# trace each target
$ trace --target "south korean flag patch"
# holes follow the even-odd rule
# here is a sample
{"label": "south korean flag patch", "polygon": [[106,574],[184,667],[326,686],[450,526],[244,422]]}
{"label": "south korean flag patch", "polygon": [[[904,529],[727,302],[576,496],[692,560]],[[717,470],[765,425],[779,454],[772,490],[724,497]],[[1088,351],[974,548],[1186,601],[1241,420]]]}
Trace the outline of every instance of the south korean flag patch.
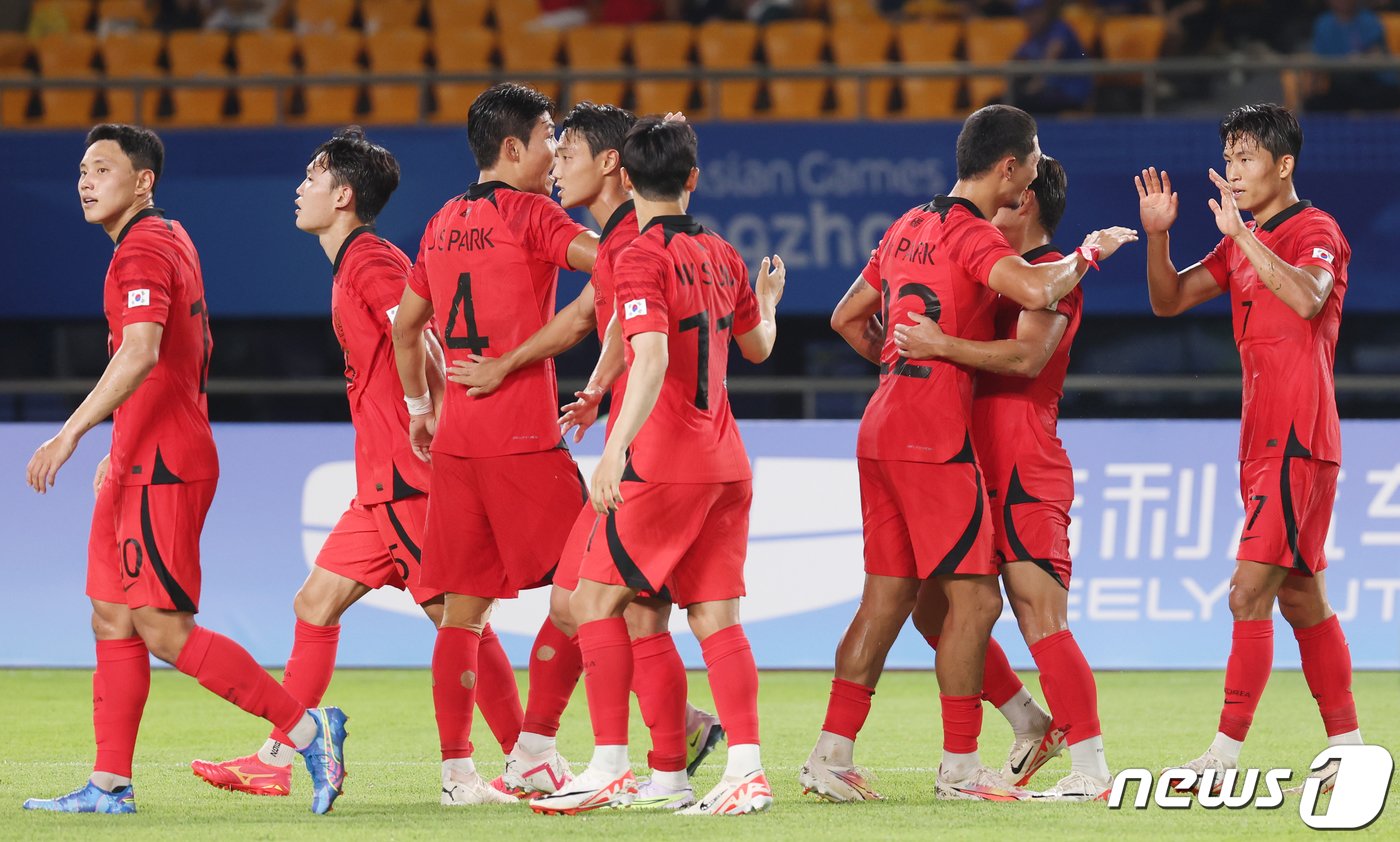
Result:
{"label": "south korean flag patch", "polygon": [[629,320],[636,317],[645,316],[647,313],[647,304],[645,299],[635,299],[624,303],[624,318]]}
{"label": "south korean flag patch", "polygon": [[131,308],[149,306],[150,302],[150,290],[147,288],[130,290],[127,297],[127,307]]}
{"label": "south korean flag patch", "polygon": [[1330,264],[1334,264],[1334,255],[1326,249],[1319,247],[1315,247],[1312,251],[1312,258],[1322,260]]}

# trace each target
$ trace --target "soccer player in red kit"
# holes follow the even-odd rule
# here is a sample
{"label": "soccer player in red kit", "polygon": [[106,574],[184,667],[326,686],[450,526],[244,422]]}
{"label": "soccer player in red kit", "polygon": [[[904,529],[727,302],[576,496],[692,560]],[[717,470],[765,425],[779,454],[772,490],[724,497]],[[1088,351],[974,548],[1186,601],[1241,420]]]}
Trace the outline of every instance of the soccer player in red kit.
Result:
{"label": "soccer player in red kit", "polygon": [[[399,164],[388,150],[369,141],[358,127],[351,127],[321,144],[313,154],[295,199],[297,228],[315,235],[333,268],[331,302],[333,328],[344,353],[348,400],[355,433],[356,495],[319,552],[314,567],[293,602],[296,619],[293,645],[282,684],[306,706],[318,704],[333,677],[342,613],[371,590],[386,586],[407,589],[436,626],[442,615],[442,593],[419,585],[420,563],[429,479],[429,464],[412,452],[407,438],[408,415],[392,352],[392,321],[411,265],[401,250],[375,233],[374,222],[399,183]],[[219,763],[196,760],[191,764],[195,774],[219,788],[277,797],[291,793],[290,760],[284,735],[274,732],[256,754]],[[483,633],[481,652],[483,680],[477,703],[506,751],[510,750],[520,729],[522,713],[513,668],[489,625]],[[430,332],[423,333],[429,348],[427,374],[438,404],[442,393],[441,352]]]}
{"label": "soccer player in red kit", "polygon": [[[1220,196],[1208,202],[1223,239],[1204,259],[1178,272],[1170,257],[1169,232],[1179,210],[1168,174],[1151,168],[1135,178],[1148,245],[1149,293],[1154,314],[1171,317],[1225,293],[1230,295],[1234,334],[1243,367],[1243,406],[1239,457],[1242,495],[1246,518],[1228,599],[1235,623],[1218,732],[1208,751],[1182,768],[1215,772],[1215,789],[1224,771],[1234,768],[1271,670],[1274,647],[1272,614],[1275,604],[1295,631],[1306,681],[1318,704],[1330,746],[1362,742],[1351,690],[1351,661],[1343,630],[1326,597],[1324,546],[1332,514],[1342,446],[1332,372],[1351,249],[1333,217],[1298,198],[1293,181],[1304,135],[1294,115],[1278,105],[1240,106],[1220,124],[1226,174],[1208,173]],[[1336,761],[1318,773],[1325,793],[1335,784]],[[1245,224],[1239,211],[1249,211],[1254,219]]]}
{"label": "soccer player in red kit", "polygon": [[[506,352],[541,328],[554,313],[559,268],[592,271],[598,237],[571,219],[549,197],[555,143],[551,100],[527,86],[501,83],[481,94],[468,112],[468,139],[482,179],[445,205],[429,222],[395,318],[394,341],[399,373],[410,412],[410,437],[415,449],[432,460],[430,503],[423,549],[421,585],[445,592],[444,611],[433,656],[434,700],[442,748],[444,805],[513,801],[513,796],[481,781],[471,758],[471,709],[477,695],[481,634],[495,599],[516,597],[519,590],[548,585],[587,490],[558,428],[557,386],[552,359],[520,371],[491,396],[472,397],[458,384],[448,384],[440,411],[435,416],[426,378],[422,332],[436,314],[449,361]],[[570,695],[582,668],[577,644],[546,618],[533,650],[530,709],[538,693]],[[568,765],[556,752],[553,727],[544,734],[527,713],[525,725],[507,761],[507,774],[527,781],[538,791],[552,791],[569,778]],[[552,658],[540,658],[541,646],[552,650]]]}
{"label": "soccer player in red kit", "polygon": [[38,448],[27,467],[27,484],[44,494],[87,430],[114,414],[111,450],[97,468],[86,590],[93,604],[92,626],[98,642],[92,712],[98,754],[87,785],[55,799],[25,801],[25,809],[71,812],[135,813],[132,766],[135,742],[150,683],[149,655],[154,655],[250,713],[267,719],[304,757],[314,783],[313,812],[328,813],[343,784],[344,714],[337,708],[307,709],[230,639],[195,624],[201,581],[198,538],[215,490],[219,466],[209,421],[205,389],[212,343],[198,254],[183,227],[154,206],[153,193],[163,168],[164,146],[153,131],[134,126],[103,124],[90,130],[77,184],[86,221],[101,225],[116,245],[103,290],[111,359],[100,381],[56,435]]}
{"label": "soccer player in red kit", "polygon": [[992,105],[975,112],[965,121],[956,148],[958,180],[949,194],[910,210],[889,228],[864,271],[834,311],[831,324],[863,356],[881,367],[881,381],[864,414],[857,441],[865,535],[866,582],[861,604],[836,653],[836,668],[826,720],[803,776],[819,765],[841,777],[847,790],[870,790],[853,763],[853,741],[865,719],[885,657],[926,582],[941,589],[949,605],[936,659],[945,746],[935,789],[939,798],[1007,800],[1025,797],[980,763],[977,750],[988,638],[1001,609],[988,500],[972,443],[972,372],[945,361],[912,360],[900,356],[892,329],[919,312],[951,335],[980,341],[994,338],[995,292],[1029,310],[1047,309],[1070,292],[1094,262],[1136,237],[1127,228],[1092,232],[1071,256],[1032,266],[988,220],[1004,207],[1015,207],[1036,175],[1040,156],[1034,118],[1014,106]]}
{"label": "soccer player in red kit", "polygon": [[775,310],[786,280],[781,261],[765,262],[755,290],[749,286],[746,267],[734,249],[683,212],[698,177],[696,133],[687,123],[649,116],[638,121],[621,145],[624,183],[633,192],[641,235],[614,263],[616,315],[629,348],[628,382],[620,410],[591,483],[592,507],[601,515],[590,538],[571,606],[578,629],[596,748],[588,769],[560,791],[531,803],[536,812],[569,814],[631,804],[638,789],[627,756],[629,697],[637,664],[623,611],[639,592],[658,593],[664,585],[687,614],[703,652],[719,716],[729,736],[729,758],[722,780],[686,814],[733,815],[768,809],[773,798],[760,761],[757,707],[758,675],[739,617],[752,490],[750,466],[724,388],[730,338],[736,340],[746,360],[761,362],[769,356],[776,338]]}

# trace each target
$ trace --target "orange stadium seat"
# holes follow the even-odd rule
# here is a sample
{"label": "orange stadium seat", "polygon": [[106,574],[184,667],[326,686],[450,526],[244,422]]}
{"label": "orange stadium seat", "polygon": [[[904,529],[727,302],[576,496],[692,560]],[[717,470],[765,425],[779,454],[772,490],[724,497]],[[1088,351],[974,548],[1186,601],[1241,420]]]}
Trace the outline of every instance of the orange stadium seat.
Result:
{"label": "orange stadium seat", "polygon": [[[1145,15],[1125,15],[1106,18],[1100,33],[1100,40],[1103,56],[1106,60],[1131,61],[1152,61],[1160,57],[1165,35],[1165,23],[1161,18]],[[1120,74],[1097,79],[1100,85],[1137,87],[1142,84],[1142,74]]]}
{"label": "orange stadium seat", "polygon": [[96,8],[99,32],[109,28],[143,28],[151,26],[153,19],[152,9],[145,0],[98,0]]}
{"label": "orange stadium seat", "polygon": [[490,0],[427,0],[433,29],[439,33],[450,29],[479,28],[486,25],[486,19],[490,6]]}
{"label": "orange stadium seat", "polygon": [[1379,15],[1383,26],[1388,52],[1393,55],[1400,55],[1400,12],[1383,12]]}
{"label": "orange stadium seat", "polygon": [[503,69],[512,80],[529,84],[557,102],[560,88],[558,81],[527,78],[531,71],[556,71],[560,69],[558,58],[561,36],[558,30],[533,30],[519,28],[502,30],[500,49]]}
{"label": "orange stadium seat", "polygon": [[[85,30],[93,12],[92,0],[37,0],[31,9],[30,20],[31,26],[36,22],[42,21],[45,28],[55,21],[63,21],[58,25],[66,27],[66,31],[77,32]],[[45,29],[43,34],[48,34],[51,30]]]}
{"label": "orange stadium seat", "polygon": [[31,53],[31,48],[29,40],[24,33],[11,31],[0,31],[0,69],[17,69],[25,67]]}
{"label": "orange stadium seat", "polygon": [[683,110],[689,107],[694,83],[687,79],[647,79],[647,71],[680,71],[692,69],[691,54],[695,39],[695,30],[690,24],[678,22],[636,24],[632,29],[632,51],[633,63],[639,77],[634,83],[635,111],[639,114],[652,114]]}
{"label": "orange stadium seat", "polygon": [[1077,3],[1065,6],[1061,11],[1061,17],[1074,32],[1087,54],[1093,55],[1098,44],[1100,27],[1103,23],[1097,9],[1090,5]]}
{"label": "orange stadium seat", "polygon": [[[707,69],[757,69],[753,58],[759,35],[757,26],[751,22],[719,20],[712,20],[697,26],[697,51],[700,65]],[[754,116],[759,85],[758,78],[721,81],[717,83],[702,82],[702,96],[712,117],[728,120],[750,119]]]}
{"label": "orange stadium seat", "polygon": [[[91,79],[96,83],[97,73],[91,66],[97,50],[97,39],[89,33],[72,32],[64,34],[47,35],[37,40],[34,46],[41,74],[46,78]],[[84,88],[45,89],[41,93],[43,112],[41,123],[46,126],[72,127],[90,125],[97,88]]]}
{"label": "orange stadium seat", "polygon": [[503,33],[523,28],[542,15],[538,0],[493,0],[492,9],[497,30]]}
{"label": "orange stadium seat", "polygon": [[368,34],[373,34],[379,31],[407,27],[417,27],[423,8],[423,0],[361,0],[361,18],[364,30]]}
{"label": "orange stadium seat", "polygon": [[[433,35],[437,72],[442,73],[488,73],[493,70],[492,55],[496,44],[494,32],[486,28],[444,29],[438,28]],[[471,104],[478,95],[489,87],[489,82],[435,82],[433,86],[436,109],[431,117],[434,122],[464,124]]]}
{"label": "orange stadium seat", "polygon": [[[631,34],[627,27],[614,24],[572,28],[564,36],[569,68],[577,75],[590,70],[624,70],[623,57]],[[594,102],[620,105],[624,99],[626,84],[624,80],[580,79],[569,83],[568,94],[571,104],[586,100]]]}
{"label": "orange stadium seat", "polygon": [[[224,32],[176,31],[169,35],[167,43],[167,55],[172,80],[228,78],[229,73],[225,61],[230,45],[230,36]],[[213,125],[223,122],[228,90],[223,88],[187,88],[173,87],[171,91],[173,110],[170,120],[172,124],[184,126],[198,126]]]}
{"label": "orange stadium seat", "polygon": [[239,80],[237,91],[239,106],[237,122],[247,125],[271,125],[287,115],[290,101],[290,89],[285,87],[280,91],[274,85],[251,85],[248,81],[267,76],[289,76],[295,73],[293,59],[297,44],[294,34],[286,30],[261,30],[241,33],[234,39],[233,46]]}
{"label": "orange stadium seat", "polygon": [[[414,27],[400,27],[376,32],[367,37],[366,45],[371,71],[375,74],[422,73],[429,44],[428,31]],[[417,123],[424,112],[422,84],[372,82],[369,86],[370,111],[366,121],[377,123]]]}
{"label": "orange stadium seat", "polygon": [[[827,25],[817,20],[788,20],[775,22],[764,27],[762,37],[768,66],[775,69],[823,68],[822,53],[827,41]],[[782,119],[814,119],[821,116],[829,79],[774,79],[769,82],[770,103],[769,116]]]}
{"label": "orange stadium seat", "polygon": [[[881,17],[867,19],[847,20],[831,28],[831,48],[837,67],[856,67],[888,62],[894,27]],[[838,78],[835,83],[837,115],[848,120],[865,116],[882,117],[889,113],[889,103],[894,81],[889,77],[870,78],[863,80]]]}
{"label": "orange stadium seat", "polygon": [[294,0],[292,7],[296,23],[296,30],[301,33],[307,33],[315,31],[327,31],[349,27],[354,12],[356,0]]}
{"label": "orange stadium seat", "polygon": [[[163,45],[162,34],[152,30],[111,33],[100,42],[107,79],[115,80],[134,79],[162,79],[165,74],[158,64]],[[116,85],[106,85],[107,118],[113,122],[151,124],[155,122],[164,83],[157,81],[153,84],[142,86],[139,91],[135,88]]]}
{"label": "orange stadium seat", "polygon": [[[922,63],[945,63],[954,61],[957,49],[962,37],[962,29],[956,22],[946,21],[920,20],[900,24],[895,34],[903,64],[908,65]],[[905,77],[900,82],[903,99],[903,116],[920,119],[946,118],[955,114],[960,80],[955,77]]]}
{"label": "orange stadium seat", "polygon": [[[300,38],[300,49],[304,74],[308,76],[338,74],[351,75],[361,73],[361,68],[358,61],[362,46],[361,33],[353,30],[332,31],[307,33]],[[343,84],[307,84],[303,85],[304,110],[299,119],[303,123],[343,125],[355,120],[360,87],[357,83]]]}
{"label": "orange stadium seat", "polygon": [[830,0],[827,4],[827,15],[832,24],[843,25],[857,21],[881,20],[882,18],[873,0]]}
{"label": "orange stadium seat", "polygon": [[[1009,61],[1027,37],[1026,25],[1020,18],[973,18],[966,24],[966,51],[968,61],[974,65],[994,65]],[[1006,78],[993,76],[969,77],[968,86],[970,106],[975,109],[1003,96],[1006,90]]]}
{"label": "orange stadium seat", "polygon": [[[32,87],[6,87],[0,90],[0,129],[10,129],[26,125],[29,121],[28,114],[34,91]],[[22,68],[0,67],[0,83],[18,83],[22,85],[33,82],[36,78],[33,73]]]}

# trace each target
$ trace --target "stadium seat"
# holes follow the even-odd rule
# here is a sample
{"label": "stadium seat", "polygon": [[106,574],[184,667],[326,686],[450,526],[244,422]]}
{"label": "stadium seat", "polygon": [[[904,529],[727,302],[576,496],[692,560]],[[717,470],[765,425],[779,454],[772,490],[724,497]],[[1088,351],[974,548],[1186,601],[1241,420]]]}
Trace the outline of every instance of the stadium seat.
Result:
{"label": "stadium seat", "polygon": [[[352,29],[321,32],[312,32],[302,36],[299,43],[304,75],[308,76],[336,74],[352,75],[362,73],[358,60],[362,47],[361,33]],[[299,117],[299,123],[341,125],[355,121],[360,89],[359,84],[304,84],[303,89],[304,111]]]}
{"label": "stadium seat", "polygon": [[925,19],[954,20],[964,16],[966,7],[956,0],[906,0],[902,9],[904,17],[912,20]]}
{"label": "stadium seat", "polygon": [[354,13],[356,0],[294,0],[292,7],[295,20],[296,32],[304,34],[320,31],[331,31],[348,27]]}
{"label": "stadium seat", "polygon": [[[712,20],[697,26],[697,51],[700,65],[707,69],[753,69],[758,71],[753,59],[759,36],[758,27],[753,23],[742,21]],[[759,85],[758,78],[702,83],[701,93],[711,117],[727,120],[749,119],[754,116]]]}
{"label": "stadium seat", "polygon": [[[825,67],[822,55],[827,40],[827,25],[817,20],[788,20],[774,22],[763,28],[762,37],[768,67],[775,69],[804,69]],[[771,79],[768,84],[770,99],[769,116],[780,119],[814,119],[821,116],[829,79]]]}
{"label": "stadium seat", "polygon": [[[847,20],[831,28],[831,48],[836,67],[856,67],[887,62],[893,35],[893,26],[882,18]],[[893,80],[887,77],[871,78],[860,81],[853,79],[843,79],[838,76],[835,82],[837,115],[845,119],[888,116]],[[862,111],[862,83],[864,103]]]}
{"label": "stadium seat", "polygon": [[152,9],[145,0],[98,0],[96,8],[99,35],[118,29],[136,29],[150,27],[153,21]]}
{"label": "stadium seat", "polygon": [[[923,63],[945,63],[954,61],[962,35],[961,27],[956,22],[920,20],[907,22],[898,26],[895,36],[903,64],[909,65]],[[955,77],[905,77],[900,82],[903,99],[903,117],[926,119],[948,118],[956,113],[960,80]]]}
{"label": "stadium seat", "polygon": [[1400,55],[1400,12],[1382,12],[1379,14],[1385,33],[1385,38],[1388,52],[1393,55]]}
{"label": "stadium seat", "polygon": [[680,71],[692,69],[691,56],[695,39],[695,30],[690,24],[678,22],[636,24],[632,29],[632,51],[633,63],[640,78],[634,82],[635,111],[639,114],[664,113],[688,108],[693,94],[693,81],[685,79],[647,79],[647,71]]}
{"label": "stadium seat", "polygon": [[524,28],[542,14],[538,0],[492,0],[492,10],[497,30],[503,34],[507,32]]}
{"label": "stadium seat", "polygon": [[1067,5],[1061,10],[1061,16],[1074,32],[1087,54],[1093,55],[1098,45],[1101,19],[1097,9],[1088,4],[1075,3]]}
{"label": "stadium seat", "polygon": [[31,53],[31,48],[29,40],[24,33],[11,31],[0,31],[0,69],[16,69],[25,67]]}
{"label": "stadium seat", "polygon": [[[97,74],[92,65],[97,49],[97,39],[89,33],[71,32],[64,34],[47,35],[35,41],[34,46],[41,74],[46,78],[91,79],[96,82]],[[41,124],[52,127],[73,127],[90,125],[97,91],[97,87],[83,88],[46,89],[41,92],[42,111]]]}
{"label": "stadium seat", "polygon": [[428,6],[433,29],[439,33],[452,29],[472,29],[484,27],[491,0],[428,0]]}
{"label": "stadium seat", "polygon": [[[0,90],[0,129],[11,129],[25,126],[29,121],[28,113],[34,93],[33,87],[6,87]],[[19,67],[0,66],[0,83],[31,83],[36,79],[32,72]]]}
{"label": "stadium seat", "polygon": [[43,34],[48,34],[51,30],[47,28],[54,22],[61,21],[59,25],[65,27],[67,32],[80,32],[85,30],[93,12],[92,0],[37,0],[31,9],[30,18],[31,30],[36,22],[42,22]]}
{"label": "stadium seat", "polygon": [[[176,31],[169,35],[166,48],[171,80],[227,78],[229,71],[225,61],[231,40],[226,32]],[[176,86],[171,89],[173,112],[169,119],[170,124],[184,126],[203,126],[219,124],[224,121],[224,108],[229,92],[223,88],[183,88]]]}
{"label": "stadium seat", "polygon": [[530,71],[556,71],[560,69],[558,58],[561,36],[558,30],[533,30],[522,28],[502,29],[500,49],[502,67],[512,80],[529,84],[557,102],[560,88],[558,81],[527,78]]}
{"label": "stadium seat", "polygon": [[[366,37],[366,49],[372,74],[422,73],[429,42],[427,31],[416,27],[399,27],[376,32]],[[372,81],[369,87],[370,110],[366,122],[403,124],[419,122],[423,113],[423,85],[411,83],[385,83]]]}
{"label": "stadium seat", "polygon": [[361,0],[361,19],[365,33],[371,35],[383,30],[417,26],[423,10],[423,0]]}
{"label": "stadium seat", "polygon": [[[1105,20],[1100,33],[1100,42],[1103,56],[1106,60],[1129,61],[1150,61],[1159,59],[1165,35],[1165,23],[1162,19],[1147,15],[1111,16]],[[1100,85],[1139,87],[1142,83],[1142,74],[1117,74],[1097,79]]]}
{"label": "stadium seat", "polygon": [[[1026,25],[1020,18],[973,18],[966,24],[966,52],[968,61],[974,65],[995,65],[1009,61],[1027,37]],[[969,77],[968,83],[969,103],[975,109],[1003,96],[1006,90],[1006,78],[993,76]]]}
{"label": "stadium seat", "polygon": [[832,24],[843,25],[858,21],[882,20],[880,13],[876,6],[874,0],[827,0],[827,15]]}
{"label": "stadium seat", "polygon": [[[570,29],[564,34],[569,69],[576,75],[582,75],[580,71],[599,70],[624,70],[623,58],[630,36],[630,31],[626,26],[600,25]],[[586,100],[597,103],[622,104],[626,87],[625,80],[580,79],[569,83],[567,93],[571,104]]]}
{"label": "stadium seat", "polygon": [[[101,40],[101,47],[106,77],[113,80],[136,79],[162,79],[165,74],[158,64],[163,45],[162,34],[152,30],[112,33]],[[154,123],[159,107],[163,82],[157,81],[141,87],[139,94],[136,88],[111,85],[105,87],[108,119],[114,122],[149,124]]]}
{"label": "stadium seat", "polygon": [[[492,54],[496,44],[494,32],[486,28],[446,29],[437,28],[433,36],[437,72],[442,73],[487,73],[492,71]],[[489,82],[434,82],[433,87],[436,109],[431,117],[434,122],[464,124],[471,104],[478,95],[489,87]]]}
{"label": "stadium seat", "polygon": [[293,59],[296,49],[296,37],[288,30],[262,30],[240,33],[233,42],[236,65],[236,74],[240,79],[237,91],[239,106],[237,122],[247,125],[272,125],[287,116],[290,99],[290,88],[285,86],[279,91],[274,85],[250,85],[247,80],[268,76],[289,76],[295,74]]}

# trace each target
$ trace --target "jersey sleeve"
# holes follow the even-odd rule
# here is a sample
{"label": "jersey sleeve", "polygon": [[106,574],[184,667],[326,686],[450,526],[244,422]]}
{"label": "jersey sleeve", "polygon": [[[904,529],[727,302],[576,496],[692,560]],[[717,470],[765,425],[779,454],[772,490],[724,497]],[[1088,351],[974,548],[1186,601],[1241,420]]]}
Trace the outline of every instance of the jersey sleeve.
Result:
{"label": "jersey sleeve", "polygon": [[560,205],[545,196],[538,194],[518,194],[525,202],[519,221],[519,233],[527,249],[537,258],[563,269],[572,269],[568,262],[568,247],[578,235],[587,230],[584,226],[570,218]]}
{"label": "jersey sleeve", "polygon": [[627,250],[626,258],[617,262],[616,289],[614,304],[616,318],[620,319],[624,338],[647,332],[668,332],[669,316],[666,283],[668,275],[668,261],[646,249],[633,246]]}
{"label": "jersey sleeve", "polygon": [[731,260],[736,276],[740,281],[737,290],[731,336],[742,335],[758,327],[761,321],[754,289],[750,285],[747,267],[737,254],[731,254]]}
{"label": "jersey sleeve", "polygon": [[1341,263],[1345,260],[1348,247],[1335,221],[1325,215],[1318,215],[1292,239],[1294,245],[1293,254],[1278,255],[1297,267],[1316,266],[1327,270],[1335,276]]}
{"label": "jersey sleeve", "polygon": [[1019,253],[1012,248],[1005,236],[991,223],[981,219],[974,219],[969,222],[953,248],[953,257],[971,277],[983,285],[987,285],[992,267],[1004,257],[1019,257]]}
{"label": "jersey sleeve", "polygon": [[1083,294],[1083,285],[1078,285],[1057,301],[1052,309],[1057,313],[1064,316],[1072,321],[1076,313],[1082,308]]}
{"label": "jersey sleeve", "polygon": [[875,248],[871,250],[870,257],[861,273],[861,278],[871,287],[877,291],[882,291],[882,283],[879,269],[880,253],[884,243],[890,241],[892,233],[901,220],[896,220],[886,231]]}
{"label": "jersey sleeve", "polygon": [[432,297],[427,274],[428,268],[428,247],[432,240],[437,220],[435,216],[428,224],[425,229],[417,256],[407,276],[407,287],[420,297],[431,301]]}
{"label": "jersey sleeve", "polygon": [[123,327],[131,324],[147,322],[165,325],[172,299],[175,270],[169,259],[157,249],[132,240],[114,262],[113,281],[116,286],[120,307],[120,322]]}
{"label": "jersey sleeve", "polygon": [[1233,246],[1233,242],[1227,237],[1221,240],[1211,252],[1202,259],[1201,264],[1211,275],[1219,287],[1227,292],[1229,288],[1229,275],[1231,262],[1227,251]]}

